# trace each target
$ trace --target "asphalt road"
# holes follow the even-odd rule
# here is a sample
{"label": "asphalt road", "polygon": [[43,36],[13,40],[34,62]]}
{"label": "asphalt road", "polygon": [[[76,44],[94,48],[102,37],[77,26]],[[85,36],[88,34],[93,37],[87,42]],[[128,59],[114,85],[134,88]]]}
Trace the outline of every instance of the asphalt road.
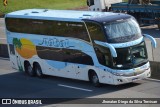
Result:
{"label": "asphalt road", "polygon": [[[97,88],[93,86],[88,82],[81,81],[70,79],[62,78],[58,77],[48,76],[42,79],[35,77],[30,77],[24,73],[13,70],[10,66],[10,64],[8,60],[4,60],[0,59],[0,98],[160,98],[160,82],[156,81],[147,80],[143,80],[133,83],[131,83],[123,85],[116,86],[110,85],[102,85],[102,87],[98,88]],[[42,105],[45,106],[64,106],[66,105],[61,105],[56,104],[52,105]],[[148,107],[152,106],[156,107],[159,107],[156,105],[144,105]],[[139,104],[137,107],[140,107],[145,106]],[[70,99],[66,99],[67,102]],[[120,106],[124,107],[124,105],[120,105]],[[59,103],[63,103],[64,101],[63,102],[59,102]],[[69,106],[73,106],[75,105],[71,105]],[[86,105],[87,107],[90,105]],[[93,106],[97,106],[99,105],[95,105]],[[113,105],[116,106],[118,105]]]}

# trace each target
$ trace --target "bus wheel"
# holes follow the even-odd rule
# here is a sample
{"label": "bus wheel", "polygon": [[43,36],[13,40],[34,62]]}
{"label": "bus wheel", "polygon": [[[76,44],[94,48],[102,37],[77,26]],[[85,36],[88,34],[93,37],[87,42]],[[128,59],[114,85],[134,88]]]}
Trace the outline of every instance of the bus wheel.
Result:
{"label": "bus wheel", "polygon": [[38,63],[35,65],[35,69],[36,75],[40,78],[42,78],[44,76],[42,72],[42,70],[39,64]]}
{"label": "bus wheel", "polygon": [[31,66],[29,62],[25,63],[25,72],[31,76],[35,76],[35,73]]}
{"label": "bus wheel", "polygon": [[99,79],[97,75],[94,71],[93,71],[89,73],[90,82],[96,87],[100,87]]}

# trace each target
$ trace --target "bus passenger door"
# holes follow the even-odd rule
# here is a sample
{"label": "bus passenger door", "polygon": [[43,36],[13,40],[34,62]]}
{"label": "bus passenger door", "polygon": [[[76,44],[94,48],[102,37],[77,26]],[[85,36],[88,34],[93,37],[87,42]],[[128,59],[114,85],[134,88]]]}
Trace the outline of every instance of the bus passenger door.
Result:
{"label": "bus passenger door", "polygon": [[85,59],[83,57],[83,53],[79,50],[73,50],[75,51],[67,52],[67,54],[69,54],[68,58],[66,59],[68,59],[66,63],[67,64],[66,69],[67,67],[66,72],[67,70],[67,75],[66,76],[70,78],[79,79],[83,77],[81,75],[83,70],[81,69],[84,68],[83,62],[85,62]]}
{"label": "bus passenger door", "polygon": [[66,65],[67,69],[66,70],[67,74],[64,76],[71,78],[76,79],[75,70],[75,64],[73,63],[66,62]]}
{"label": "bus passenger door", "polygon": [[79,58],[78,56],[77,60],[78,63],[76,64],[75,65],[75,75],[77,79],[83,80],[87,80],[88,78],[88,71],[89,67],[94,65],[92,57],[90,56],[92,53],[92,51],[88,51],[90,52],[87,52],[87,55],[85,51],[85,53],[83,52],[79,53]]}

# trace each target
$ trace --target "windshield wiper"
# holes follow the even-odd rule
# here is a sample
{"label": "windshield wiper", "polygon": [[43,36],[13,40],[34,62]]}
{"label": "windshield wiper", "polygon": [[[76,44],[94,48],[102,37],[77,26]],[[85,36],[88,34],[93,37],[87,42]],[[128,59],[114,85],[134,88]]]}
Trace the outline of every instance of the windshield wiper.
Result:
{"label": "windshield wiper", "polygon": [[146,59],[143,60],[135,64],[132,65],[135,67],[137,67],[145,64],[149,61]]}

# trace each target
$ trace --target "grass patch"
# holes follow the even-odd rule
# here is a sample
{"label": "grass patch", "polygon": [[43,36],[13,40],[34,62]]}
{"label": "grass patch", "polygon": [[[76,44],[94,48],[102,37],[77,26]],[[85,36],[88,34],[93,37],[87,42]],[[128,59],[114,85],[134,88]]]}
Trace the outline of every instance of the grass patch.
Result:
{"label": "grass patch", "polygon": [[[5,7],[3,5],[3,0],[0,0],[0,15],[14,11],[18,10],[27,9],[39,8],[44,9],[73,9],[75,8],[87,6],[86,1],[87,0],[6,0],[8,1],[8,5]],[[122,0],[126,2],[129,0]]]}
{"label": "grass patch", "polygon": [[72,9],[74,8],[86,6],[86,0],[8,0],[8,4],[5,9],[4,5],[3,7],[3,3],[2,1],[4,0],[0,0],[0,13],[5,13],[3,14],[10,12],[18,10],[27,9],[36,8],[51,9]]}

